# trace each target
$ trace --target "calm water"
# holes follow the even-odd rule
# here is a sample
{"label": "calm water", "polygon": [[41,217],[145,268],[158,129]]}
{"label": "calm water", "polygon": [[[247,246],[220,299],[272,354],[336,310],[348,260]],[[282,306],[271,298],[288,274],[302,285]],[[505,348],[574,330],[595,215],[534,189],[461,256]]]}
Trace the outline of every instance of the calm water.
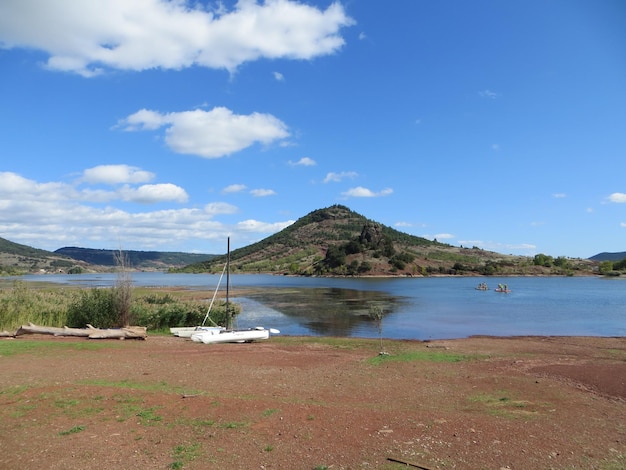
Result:
{"label": "calm water", "polygon": [[[242,305],[242,313],[237,317],[238,327],[261,326],[278,328],[285,335],[305,335],[378,337],[379,331],[369,317],[373,304],[383,309],[382,334],[386,338],[409,339],[461,338],[473,335],[567,335],[626,336],[626,279],[582,278],[433,278],[365,279],[303,278],[265,275],[230,275],[233,290],[246,287],[259,288],[245,297],[237,297],[234,301]],[[138,286],[185,286],[189,288],[207,290],[207,300],[212,296],[219,279],[218,275],[188,274],[132,273],[133,283]],[[19,278],[28,281],[44,281],[87,286],[112,286],[116,278],[114,274],[61,275],[27,276]],[[507,294],[493,292],[498,283],[507,283],[512,292]],[[479,282],[487,282],[491,290],[482,292],[474,289]]]}

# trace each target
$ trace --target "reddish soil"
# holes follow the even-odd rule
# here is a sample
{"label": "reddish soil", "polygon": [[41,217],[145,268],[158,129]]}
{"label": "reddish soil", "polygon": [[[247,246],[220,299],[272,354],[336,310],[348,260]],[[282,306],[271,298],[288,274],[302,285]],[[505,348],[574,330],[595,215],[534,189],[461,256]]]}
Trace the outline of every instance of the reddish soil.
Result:
{"label": "reddish soil", "polygon": [[[145,341],[94,340],[29,336],[0,342],[0,468],[5,469],[168,469],[380,469],[411,468],[448,469],[626,469],[626,338],[548,337],[499,338],[487,337],[427,342],[384,341],[389,356],[376,365],[379,341],[342,339],[328,340],[276,337],[265,343],[205,345],[174,337],[150,337]],[[7,343],[34,348],[10,354]],[[452,355],[458,361],[436,361]]]}

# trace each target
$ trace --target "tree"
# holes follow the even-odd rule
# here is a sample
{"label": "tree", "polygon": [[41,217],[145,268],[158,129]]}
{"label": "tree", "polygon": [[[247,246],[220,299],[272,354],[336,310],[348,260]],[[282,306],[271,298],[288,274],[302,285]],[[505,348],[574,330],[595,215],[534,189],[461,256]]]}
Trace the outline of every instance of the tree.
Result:
{"label": "tree", "polygon": [[333,245],[329,246],[324,260],[324,264],[330,269],[337,268],[345,264],[346,260],[346,253],[340,247]]}
{"label": "tree", "polygon": [[613,270],[613,262],[609,260],[606,260],[599,263],[599,272],[604,275],[607,274]]}
{"label": "tree", "polygon": [[612,268],[614,270],[616,270],[621,271],[626,270],[626,258],[625,258],[620,261],[614,262]]}
{"label": "tree", "polygon": [[118,315],[119,326],[124,327],[128,326],[130,323],[132,300],[132,281],[130,273],[128,269],[130,265],[128,254],[123,252],[121,249],[114,253],[115,263],[117,267],[117,272],[116,283],[112,290],[115,307]]}
{"label": "tree", "polygon": [[539,266],[550,267],[552,266],[554,262],[554,258],[551,256],[540,253],[540,254],[535,255],[533,262],[533,264]]}

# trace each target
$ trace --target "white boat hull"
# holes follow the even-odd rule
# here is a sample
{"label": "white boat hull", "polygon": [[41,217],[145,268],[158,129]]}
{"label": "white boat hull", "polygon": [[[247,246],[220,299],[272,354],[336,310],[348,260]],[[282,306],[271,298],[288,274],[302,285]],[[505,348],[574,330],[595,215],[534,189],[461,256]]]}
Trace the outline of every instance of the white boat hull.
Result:
{"label": "white boat hull", "polygon": [[177,337],[190,338],[193,334],[206,331],[221,331],[225,329],[224,327],[215,327],[199,326],[194,327],[174,327],[170,328],[170,333]]}
{"label": "white boat hull", "polygon": [[228,343],[240,343],[265,340],[269,339],[270,334],[270,330],[261,327],[243,330],[204,331],[190,335],[193,342],[201,342],[205,344]]}

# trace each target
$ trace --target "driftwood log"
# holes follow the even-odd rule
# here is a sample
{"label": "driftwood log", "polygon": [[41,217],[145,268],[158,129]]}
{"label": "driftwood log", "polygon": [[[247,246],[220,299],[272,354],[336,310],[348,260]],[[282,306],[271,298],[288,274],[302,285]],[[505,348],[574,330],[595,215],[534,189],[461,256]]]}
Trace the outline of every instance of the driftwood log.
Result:
{"label": "driftwood log", "polygon": [[95,328],[91,325],[87,325],[87,328],[83,329],[77,328],[40,326],[30,323],[27,325],[23,325],[16,331],[15,336],[30,334],[47,334],[55,336],[68,336],[85,337],[91,339],[146,339],[147,335],[147,331],[145,327],[136,326],[132,326],[116,329],[103,329]]}

